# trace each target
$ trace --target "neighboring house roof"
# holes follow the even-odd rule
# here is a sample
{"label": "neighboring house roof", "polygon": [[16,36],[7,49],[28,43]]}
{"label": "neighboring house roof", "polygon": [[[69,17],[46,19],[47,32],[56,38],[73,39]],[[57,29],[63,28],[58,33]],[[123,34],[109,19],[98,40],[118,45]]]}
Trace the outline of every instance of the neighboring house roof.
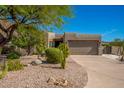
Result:
{"label": "neighboring house roof", "polygon": [[63,38],[63,34],[55,34],[55,38]]}
{"label": "neighboring house roof", "polygon": [[102,41],[102,44],[110,44],[111,42]]}
{"label": "neighboring house roof", "polygon": [[55,34],[55,36],[54,40],[57,41],[63,41],[64,37],[64,35],[62,34]]}
{"label": "neighboring house roof", "polygon": [[65,38],[64,36],[65,40],[97,40],[101,41],[101,35],[95,34],[83,34],[69,33],[65,33]]}

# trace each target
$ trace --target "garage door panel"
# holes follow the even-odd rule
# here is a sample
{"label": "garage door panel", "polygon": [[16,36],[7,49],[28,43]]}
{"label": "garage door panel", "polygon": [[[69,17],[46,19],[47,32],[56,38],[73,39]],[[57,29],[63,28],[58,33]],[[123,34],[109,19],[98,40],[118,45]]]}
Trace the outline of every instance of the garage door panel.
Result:
{"label": "garage door panel", "polygon": [[70,41],[68,42],[70,51],[73,56],[73,54],[76,55],[97,55],[98,53],[98,51],[97,42],[91,41]]}

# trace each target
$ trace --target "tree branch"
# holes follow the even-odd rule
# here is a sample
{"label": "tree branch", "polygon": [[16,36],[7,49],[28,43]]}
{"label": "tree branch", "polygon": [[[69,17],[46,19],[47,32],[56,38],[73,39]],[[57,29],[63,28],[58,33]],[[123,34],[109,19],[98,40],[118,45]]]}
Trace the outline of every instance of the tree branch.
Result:
{"label": "tree branch", "polygon": [[5,10],[3,9],[1,9],[0,12],[1,13]]}
{"label": "tree branch", "polygon": [[25,25],[35,24],[42,23],[38,21],[37,22],[33,22],[25,23]]}
{"label": "tree branch", "polygon": [[10,17],[6,17],[8,18],[0,18],[0,20],[9,20],[13,18]]}
{"label": "tree branch", "polygon": [[8,8],[8,10],[13,21],[17,24],[18,24],[18,21],[16,20],[17,18],[15,14],[14,13],[13,6],[12,6]]}
{"label": "tree branch", "polygon": [[20,23],[24,23],[26,18],[26,16],[24,16],[21,21]]}
{"label": "tree branch", "polygon": [[0,29],[6,33],[7,33],[7,31],[1,23],[0,24]]}

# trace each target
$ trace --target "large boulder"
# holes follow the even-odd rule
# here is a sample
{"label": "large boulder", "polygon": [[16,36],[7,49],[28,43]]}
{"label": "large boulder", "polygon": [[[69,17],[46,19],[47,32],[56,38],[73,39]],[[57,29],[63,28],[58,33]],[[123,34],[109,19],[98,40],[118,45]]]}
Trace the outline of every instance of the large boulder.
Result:
{"label": "large boulder", "polygon": [[35,60],[30,63],[33,65],[37,65],[42,64],[42,61],[38,59]]}

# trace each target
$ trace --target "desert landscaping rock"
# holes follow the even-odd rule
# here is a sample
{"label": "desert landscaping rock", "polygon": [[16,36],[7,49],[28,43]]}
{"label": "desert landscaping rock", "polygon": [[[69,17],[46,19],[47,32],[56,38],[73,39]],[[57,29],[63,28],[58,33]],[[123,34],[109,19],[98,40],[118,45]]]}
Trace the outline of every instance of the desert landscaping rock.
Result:
{"label": "desert landscaping rock", "polygon": [[54,83],[56,81],[55,78],[51,77],[47,80],[47,83]]}
{"label": "desert landscaping rock", "polygon": [[[35,66],[32,65],[28,66],[25,67],[24,70],[8,72],[7,76],[4,78],[0,80],[0,87],[3,88],[50,88],[67,87],[78,87],[76,88],[84,87],[87,83],[87,73],[84,68],[79,65],[71,60],[72,59],[67,59],[67,65],[66,69],[60,69],[60,64],[42,64]],[[28,57],[30,58],[30,62],[29,59],[23,58],[22,61],[23,64],[28,64],[30,63],[38,57],[32,56],[34,57]],[[59,83],[58,85],[52,84],[47,83],[47,82],[50,77],[52,77]]]}
{"label": "desert landscaping rock", "polygon": [[47,83],[52,84],[58,86],[60,86],[65,87],[70,86],[68,81],[65,79],[56,79],[52,77],[50,77],[47,82]]}
{"label": "desert landscaping rock", "polygon": [[33,65],[37,65],[42,64],[42,61],[38,59],[35,60],[30,63]]}

